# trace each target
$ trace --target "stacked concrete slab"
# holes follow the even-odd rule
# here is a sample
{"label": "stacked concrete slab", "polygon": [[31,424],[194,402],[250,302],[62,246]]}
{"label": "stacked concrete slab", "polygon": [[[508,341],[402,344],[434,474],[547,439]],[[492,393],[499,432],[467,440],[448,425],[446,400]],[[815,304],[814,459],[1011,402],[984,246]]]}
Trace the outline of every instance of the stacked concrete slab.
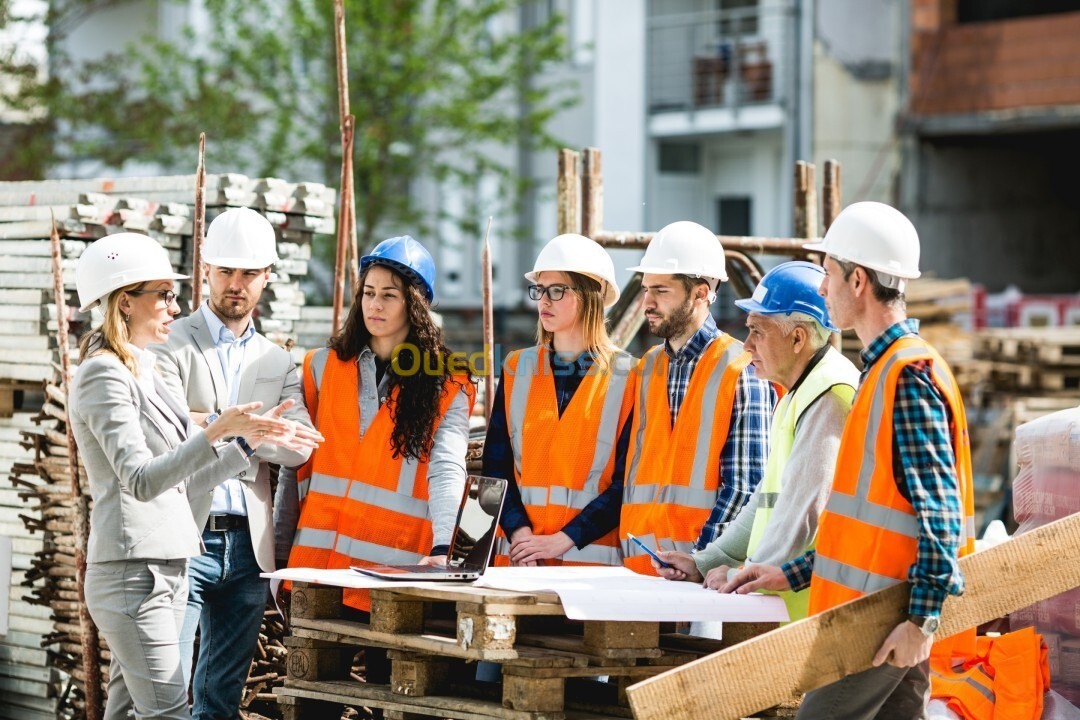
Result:
{"label": "stacked concrete slab", "polygon": [[[70,517],[73,504],[65,438],[65,398],[58,371],[59,355],[49,234],[55,218],[62,238],[62,263],[71,341],[68,351],[74,358],[76,338],[92,326],[97,318],[78,311],[73,268],[90,241],[126,230],[150,235],[166,248],[177,271],[191,273],[195,176],[167,177],[0,183],[0,476],[11,476],[0,492],[0,535],[11,536],[14,550],[9,632],[0,638],[0,716],[25,720],[79,716],[83,708],[80,634],[74,580],[74,549]],[[274,178],[255,179],[236,174],[208,175],[205,195],[207,223],[230,207],[248,206],[263,213],[277,230],[280,261],[257,311],[258,328],[283,346],[292,347],[304,297],[298,281],[307,273],[314,234],[334,232],[334,190],[317,183],[290,183]],[[180,291],[182,309],[190,309],[191,284],[183,281]],[[103,647],[102,661],[107,673],[108,650]]]}

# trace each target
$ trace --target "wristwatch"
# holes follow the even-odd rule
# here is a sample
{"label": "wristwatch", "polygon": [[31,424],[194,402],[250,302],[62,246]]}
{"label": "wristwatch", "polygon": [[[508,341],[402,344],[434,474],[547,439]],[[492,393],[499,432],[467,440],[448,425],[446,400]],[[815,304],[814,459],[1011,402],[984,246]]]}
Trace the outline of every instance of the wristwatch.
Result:
{"label": "wristwatch", "polygon": [[940,626],[940,618],[936,616],[922,616],[909,614],[907,620],[915,625],[925,636],[930,637],[934,635]]}
{"label": "wristwatch", "polygon": [[212,423],[220,417],[220,412],[215,411],[206,416],[204,423],[204,427],[208,427]]}

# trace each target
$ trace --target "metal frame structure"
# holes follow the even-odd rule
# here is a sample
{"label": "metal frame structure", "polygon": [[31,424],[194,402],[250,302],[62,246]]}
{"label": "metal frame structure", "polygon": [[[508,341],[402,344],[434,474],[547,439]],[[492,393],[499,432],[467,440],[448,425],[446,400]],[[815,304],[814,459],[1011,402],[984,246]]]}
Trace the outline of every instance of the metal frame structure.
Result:
{"label": "metal frame structure", "polygon": [[[609,230],[603,228],[603,184],[601,151],[596,148],[585,148],[583,152],[567,149],[560,150],[558,156],[557,193],[557,234],[577,233],[590,238],[606,248],[644,249],[653,238],[654,232]],[[728,274],[737,293],[742,297],[749,296],[764,273],[754,255],[771,254],[800,257],[820,262],[820,255],[805,249],[804,245],[818,238],[818,197],[814,178],[815,168],[812,163],[797,161],[794,170],[794,216],[795,238],[716,235],[725,250]],[[643,313],[644,294],[641,289],[641,274],[635,274],[624,288],[619,302],[609,311],[613,341],[621,347],[627,347],[645,320]],[[826,159],[824,166],[821,219],[826,230],[839,213],[841,205],[840,162]]]}

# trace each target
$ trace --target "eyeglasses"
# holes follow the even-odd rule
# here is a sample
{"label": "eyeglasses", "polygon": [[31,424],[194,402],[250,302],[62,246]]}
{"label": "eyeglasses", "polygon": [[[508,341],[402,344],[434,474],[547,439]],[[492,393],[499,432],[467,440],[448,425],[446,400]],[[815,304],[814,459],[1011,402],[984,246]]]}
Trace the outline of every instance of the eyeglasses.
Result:
{"label": "eyeglasses", "polygon": [[555,284],[547,286],[533,284],[528,287],[528,291],[529,297],[533,300],[538,302],[546,293],[552,302],[556,302],[561,300],[567,291],[576,289],[574,287],[563,284]]}
{"label": "eyeglasses", "polygon": [[177,293],[171,290],[134,290],[126,292],[133,295],[156,294],[159,298],[165,302],[166,306],[171,305],[178,298]]}

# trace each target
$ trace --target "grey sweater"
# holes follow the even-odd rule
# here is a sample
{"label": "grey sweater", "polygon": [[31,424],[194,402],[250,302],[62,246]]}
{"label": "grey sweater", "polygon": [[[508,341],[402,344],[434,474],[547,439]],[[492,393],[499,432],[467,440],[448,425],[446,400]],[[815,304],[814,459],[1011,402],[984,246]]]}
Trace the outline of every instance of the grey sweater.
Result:
{"label": "grey sweater", "polygon": [[746,557],[755,514],[760,498],[760,488],[750,499],[720,537],[693,556],[701,575],[718,566],[737,567],[744,564],[761,564],[780,565],[803,553],[816,534],[819,515],[824,508],[831,486],[843,429],[849,409],[848,404],[829,391],[814,401],[797,422],[792,450],[783,471],[781,492],[760,543],[752,560]]}

